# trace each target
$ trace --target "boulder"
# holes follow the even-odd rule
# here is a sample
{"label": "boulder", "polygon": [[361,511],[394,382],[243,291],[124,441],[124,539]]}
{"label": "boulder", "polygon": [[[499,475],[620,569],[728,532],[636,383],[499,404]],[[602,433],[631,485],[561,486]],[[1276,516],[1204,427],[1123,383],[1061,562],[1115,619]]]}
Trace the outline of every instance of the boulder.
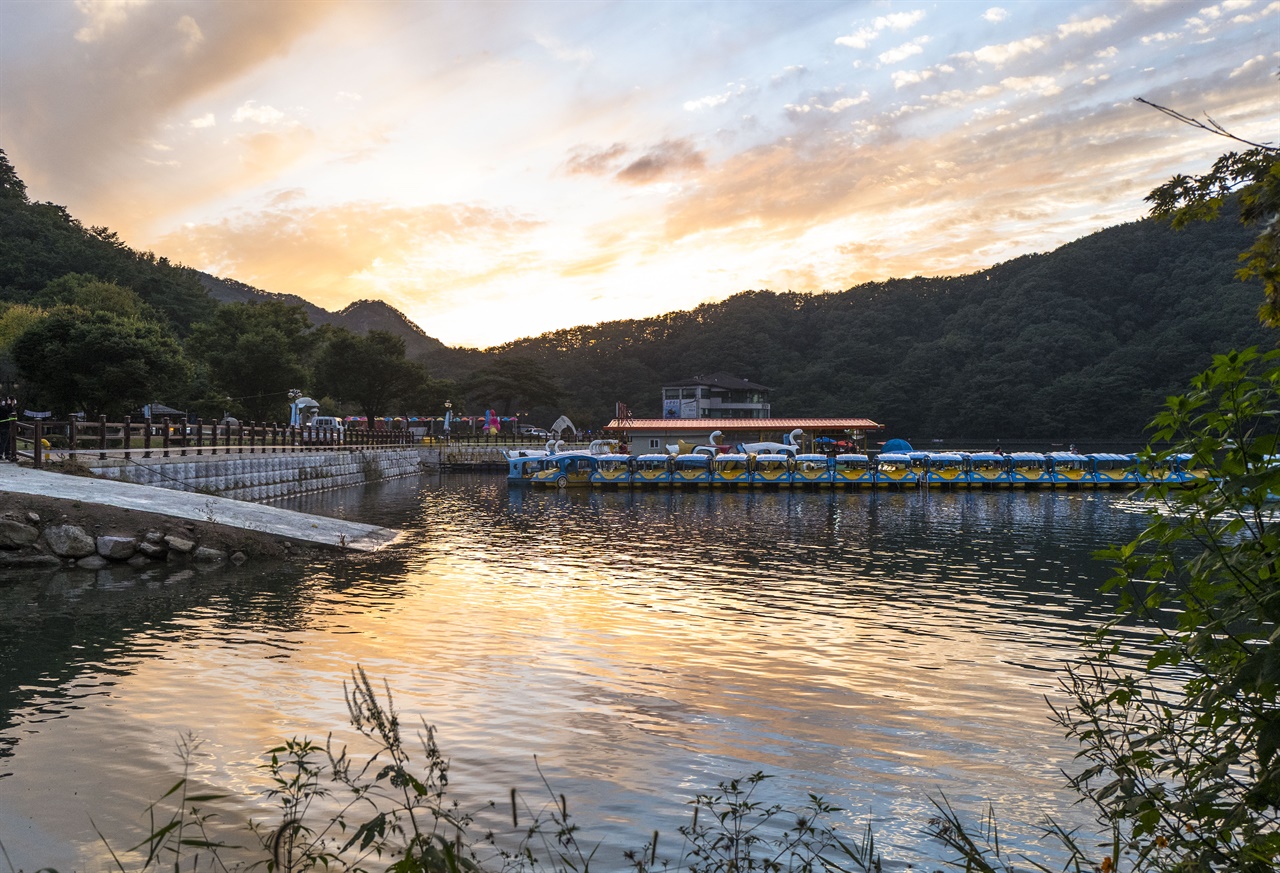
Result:
{"label": "boulder", "polygon": [[176,535],[164,536],[164,543],[173,551],[186,554],[191,553],[196,547],[196,542]]}
{"label": "boulder", "polygon": [[52,552],[59,557],[77,559],[96,554],[96,542],[83,528],[70,524],[60,524],[46,527],[42,536]]}
{"label": "boulder", "polygon": [[144,556],[149,559],[159,559],[163,558],[168,550],[168,547],[162,541],[154,543],[149,540],[145,540],[137,546],[138,551]]}
{"label": "boulder", "polygon": [[109,566],[109,561],[105,558],[96,554],[81,558],[75,562],[77,567],[84,569],[95,570],[99,570]]}
{"label": "boulder", "polygon": [[139,553],[128,559],[126,563],[130,566],[137,568],[145,567],[151,563],[151,559],[143,554]]}
{"label": "boulder", "polygon": [[43,554],[19,554],[11,552],[0,552],[0,569],[10,568],[56,567],[61,565],[61,560],[53,555]]}
{"label": "boulder", "polygon": [[247,557],[242,551],[238,551],[233,553],[230,558],[231,562],[237,566],[244,564],[247,560]]}
{"label": "boulder", "polygon": [[107,559],[115,561],[126,561],[134,555],[138,548],[138,541],[132,537],[110,536],[97,536],[96,541],[96,548],[97,554]]}
{"label": "boulder", "polygon": [[161,545],[164,541],[164,535],[160,530],[152,529],[147,531],[144,537],[145,542],[155,545]]}
{"label": "boulder", "polygon": [[36,527],[17,521],[6,519],[0,519],[0,549],[10,550],[17,549],[34,544],[39,537],[39,531]]}
{"label": "boulder", "polygon": [[199,563],[212,563],[225,561],[227,558],[227,552],[206,547],[198,547],[192,555],[193,560]]}

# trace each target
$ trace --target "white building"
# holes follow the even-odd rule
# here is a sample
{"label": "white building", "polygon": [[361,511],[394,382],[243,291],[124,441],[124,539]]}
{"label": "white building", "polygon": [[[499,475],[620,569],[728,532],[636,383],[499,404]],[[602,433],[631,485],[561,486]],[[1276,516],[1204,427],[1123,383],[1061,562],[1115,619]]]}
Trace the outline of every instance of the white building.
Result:
{"label": "white building", "polygon": [[664,419],[738,419],[742,418],[761,419],[770,418],[769,388],[722,372],[663,385],[662,414]]}

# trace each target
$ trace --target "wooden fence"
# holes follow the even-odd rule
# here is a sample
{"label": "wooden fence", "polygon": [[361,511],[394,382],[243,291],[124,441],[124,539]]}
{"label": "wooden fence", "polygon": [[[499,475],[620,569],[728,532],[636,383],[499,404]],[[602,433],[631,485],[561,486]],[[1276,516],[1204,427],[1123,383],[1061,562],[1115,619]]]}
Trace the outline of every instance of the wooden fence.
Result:
{"label": "wooden fence", "polygon": [[121,422],[108,422],[102,416],[96,421],[56,421],[14,422],[10,429],[8,454],[31,459],[38,470],[51,458],[63,458],[95,454],[100,461],[112,457],[161,457],[346,450],[352,448],[373,448],[411,445],[415,440],[414,434],[403,430],[377,430],[290,426],[251,422],[240,424],[173,421],[166,417],[156,421],[150,418],[135,421],[128,417]]}

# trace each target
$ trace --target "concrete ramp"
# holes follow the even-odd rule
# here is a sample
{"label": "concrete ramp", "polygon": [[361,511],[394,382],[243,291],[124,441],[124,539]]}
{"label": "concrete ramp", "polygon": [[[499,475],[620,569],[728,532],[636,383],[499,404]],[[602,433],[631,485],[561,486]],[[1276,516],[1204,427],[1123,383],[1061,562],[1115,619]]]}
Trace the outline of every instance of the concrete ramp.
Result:
{"label": "concrete ramp", "polygon": [[334,548],[366,552],[375,551],[393,542],[402,535],[401,531],[224,498],[141,485],[34,470],[0,462],[0,509],[4,503],[3,494],[8,493],[74,501],[167,516],[178,519],[208,523]]}

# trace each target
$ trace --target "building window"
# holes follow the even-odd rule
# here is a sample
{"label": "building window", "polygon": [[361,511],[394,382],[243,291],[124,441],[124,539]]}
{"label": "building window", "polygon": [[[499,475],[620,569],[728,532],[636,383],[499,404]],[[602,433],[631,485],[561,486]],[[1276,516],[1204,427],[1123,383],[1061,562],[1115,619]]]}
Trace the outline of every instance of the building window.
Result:
{"label": "building window", "polygon": [[651,438],[649,441],[649,448],[654,449],[660,448],[659,439],[655,438]]}

